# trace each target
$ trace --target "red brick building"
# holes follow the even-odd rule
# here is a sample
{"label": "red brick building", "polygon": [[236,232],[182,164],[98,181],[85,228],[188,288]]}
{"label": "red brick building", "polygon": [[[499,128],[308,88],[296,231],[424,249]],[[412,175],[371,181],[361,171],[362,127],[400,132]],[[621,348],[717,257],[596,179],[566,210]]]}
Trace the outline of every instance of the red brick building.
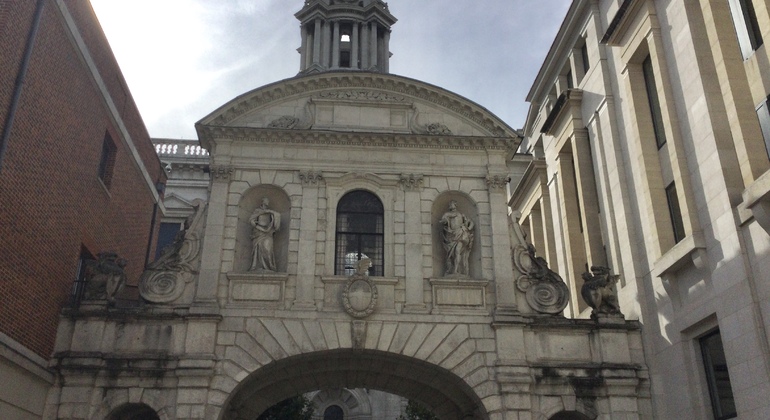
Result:
{"label": "red brick building", "polygon": [[129,284],[135,284],[144,267],[156,214],[159,221],[162,210],[156,186],[165,182],[165,176],[146,129],[89,1],[24,0],[0,0],[0,193],[0,376],[5,384],[15,382],[18,395],[8,389],[0,392],[0,418],[39,418],[42,413],[46,391],[54,376],[45,369],[54,345],[60,311],[70,300],[82,257],[112,250],[129,261],[126,267]]}

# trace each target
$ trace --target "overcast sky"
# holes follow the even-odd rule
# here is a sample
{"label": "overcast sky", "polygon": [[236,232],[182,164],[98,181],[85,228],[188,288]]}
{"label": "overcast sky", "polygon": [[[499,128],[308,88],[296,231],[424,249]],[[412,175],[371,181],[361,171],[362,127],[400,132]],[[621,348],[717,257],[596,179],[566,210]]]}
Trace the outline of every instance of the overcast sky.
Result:
{"label": "overcast sky", "polygon": [[[234,97],[266,84],[296,76],[299,70],[300,29],[294,14],[303,6],[303,0],[91,0],[151,136],[171,138],[197,138],[193,124]],[[389,0],[389,10],[399,21],[392,27],[390,72],[434,84],[464,96],[493,112],[514,128],[522,128],[527,110],[526,96],[572,0]]]}

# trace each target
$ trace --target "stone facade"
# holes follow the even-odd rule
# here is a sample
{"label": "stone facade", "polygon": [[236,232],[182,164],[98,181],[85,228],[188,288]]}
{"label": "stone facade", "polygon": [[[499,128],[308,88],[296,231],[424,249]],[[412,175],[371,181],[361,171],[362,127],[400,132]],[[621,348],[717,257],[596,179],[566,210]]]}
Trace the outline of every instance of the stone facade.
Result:
{"label": "stone facade", "polygon": [[[507,188],[516,167],[510,163],[522,139],[520,134],[479,105],[443,89],[411,79],[387,74],[387,68],[353,67],[342,70],[315,66],[302,75],[250,91],[219,107],[196,124],[200,145],[209,153],[206,201],[171,197],[185,223],[155,262],[148,264],[138,284],[143,303],[132,308],[112,305],[98,294],[62,314],[51,367],[58,379],[48,396],[44,418],[90,419],[147,418],[170,419],[253,419],[270,406],[291,396],[310,393],[320,404],[367,389],[395,394],[427,405],[440,419],[570,419],[651,418],[652,407],[639,323],[621,318],[569,319],[562,315],[567,304],[576,305],[575,294],[547,264],[509,215]],[[370,54],[388,53],[370,18],[394,22],[382,1],[308,0],[297,16],[303,23],[303,40],[313,39],[313,65],[338,57],[327,38],[330,26],[319,22],[344,9],[346,25],[369,26]],[[255,225],[270,231],[270,246],[262,245],[258,252],[272,251],[271,262],[254,265]],[[196,148],[191,178],[204,179]],[[308,38],[307,16],[313,16],[315,38]],[[163,158],[171,142],[159,141],[156,149]],[[362,399],[345,407],[365,412]],[[175,162],[166,156],[174,179]],[[269,209],[269,220],[257,220]]]}
{"label": "stone facade", "polygon": [[[50,399],[50,415],[72,418],[111,418],[117,410],[150,408],[161,418],[253,418],[272,405],[293,395],[319,390],[366,388],[380,390],[420,401],[445,419],[564,418],[648,417],[651,411],[638,323],[573,320],[540,311],[517,286],[516,280],[531,272],[535,260],[509,222],[506,189],[509,160],[521,140],[517,133],[483,108],[449,92],[408,78],[372,73],[326,72],[282,81],[239,96],[196,124],[202,146],[210,152],[211,183],[197,275],[174,300],[147,304],[133,312],[92,306],[67,313],[61,324],[54,365],[64,380]],[[352,285],[347,260],[338,258],[344,197],[363,191],[379,203],[381,246],[370,252],[371,264],[354,268],[370,287],[358,296],[371,311],[350,311],[343,302]],[[445,276],[445,251],[440,222],[452,202],[474,224],[467,274]],[[276,271],[250,271],[252,245],[249,218],[265,197],[282,222],[274,237]],[[284,116],[304,122],[293,127],[271,124]],[[441,130],[423,130],[432,124],[442,124]]]}
{"label": "stone facade", "polygon": [[0,419],[33,419],[42,417],[47,393],[57,378],[47,365],[54,348],[58,321],[63,306],[74,304],[81,289],[72,286],[84,270],[83,260],[104,251],[114,251],[127,260],[128,292],[116,298],[136,297],[136,286],[153,233],[152,212],[160,200],[155,184],[166,180],[140,116],[90,5],[85,1],[44,1],[0,1],[0,174],[0,362]]}
{"label": "stone facade", "polygon": [[580,275],[593,265],[607,266],[620,276],[617,286],[620,306],[626,317],[642,322],[645,351],[650,366],[655,418],[769,418],[767,397],[770,387],[767,304],[770,291],[763,280],[768,262],[767,203],[770,129],[767,99],[770,90],[767,40],[770,36],[770,4],[766,1],[646,1],[583,1],[575,0],[529,93],[530,110],[519,155],[515,161],[521,181],[514,187],[510,204],[528,238],[566,281],[573,295],[567,311],[570,317],[587,318],[592,309],[574,299],[583,283]]}

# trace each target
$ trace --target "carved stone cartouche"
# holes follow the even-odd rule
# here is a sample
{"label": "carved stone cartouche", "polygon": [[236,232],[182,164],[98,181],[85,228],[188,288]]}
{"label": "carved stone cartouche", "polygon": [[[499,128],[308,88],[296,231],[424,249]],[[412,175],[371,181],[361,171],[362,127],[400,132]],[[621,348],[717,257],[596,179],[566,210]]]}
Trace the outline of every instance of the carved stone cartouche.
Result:
{"label": "carved stone cartouche", "polygon": [[593,308],[591,315],[592,319],[611,317],[623,318],[623,314],[621,313],[615,289],[615,285],[619,279],[619,275],[612,275],[609,268],[598,266],[591,266],[591,273],[587,272],[583,273],[582,276],[584,283],[581,289],[581,295],[588,305]]}

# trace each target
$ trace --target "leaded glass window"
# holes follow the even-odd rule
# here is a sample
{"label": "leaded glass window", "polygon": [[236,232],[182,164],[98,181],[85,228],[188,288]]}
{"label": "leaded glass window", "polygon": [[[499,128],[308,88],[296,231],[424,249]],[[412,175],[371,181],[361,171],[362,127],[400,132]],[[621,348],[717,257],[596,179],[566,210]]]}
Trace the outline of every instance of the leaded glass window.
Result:
{"label": "leaded glass window", "polygon": [[360,189],[349,193],[342,197],[337,208],[335,254],[335,275],[354,275],[356,263],[363,258],[368,258],[372,261],[368,273],[373,276],[384,276],[384,263],[383,259],[384,249],[384,212],[382,202],[372,193]]}

